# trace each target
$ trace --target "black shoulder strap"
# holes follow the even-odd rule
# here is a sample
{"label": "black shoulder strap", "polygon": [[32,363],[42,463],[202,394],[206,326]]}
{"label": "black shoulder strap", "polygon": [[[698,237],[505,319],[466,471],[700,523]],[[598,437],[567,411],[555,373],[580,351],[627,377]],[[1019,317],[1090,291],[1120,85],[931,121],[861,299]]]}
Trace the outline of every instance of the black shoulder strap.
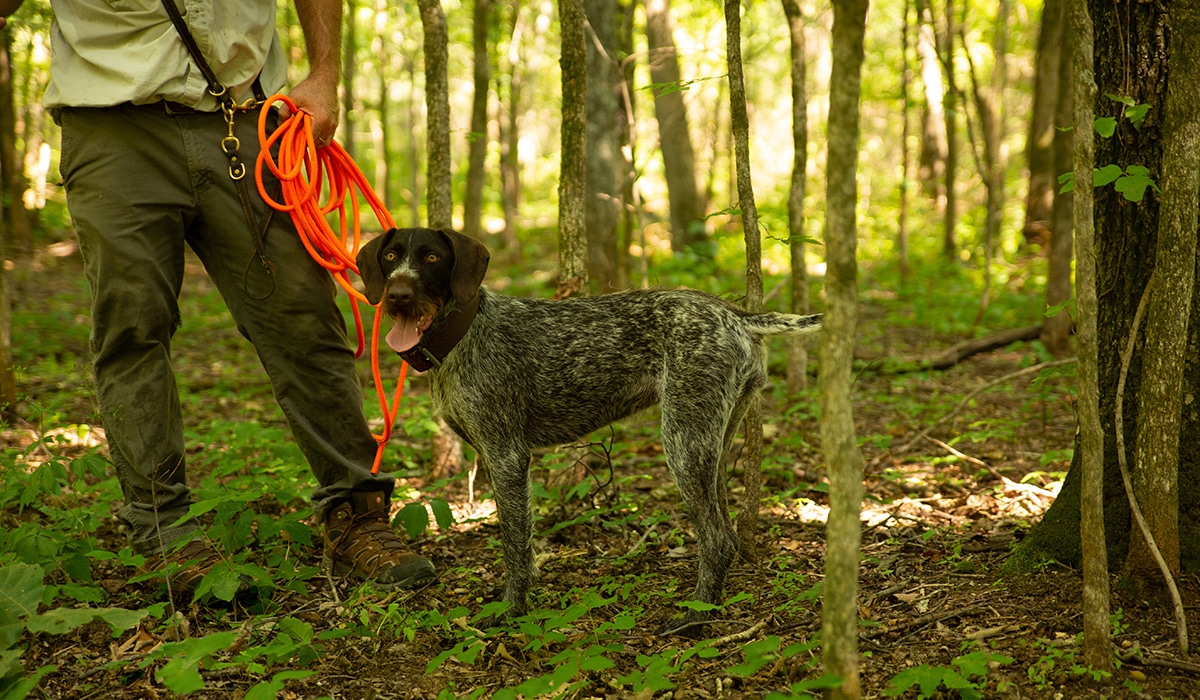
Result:
{"label": "black shoulder strap", "polygon": [[233,101],[227,89],[220,81],[203,56],[198,45],[187,26],[174,0],[162,0],[162,3],[193,60],[197,64],[209,87],[209,92],[220,102]]}

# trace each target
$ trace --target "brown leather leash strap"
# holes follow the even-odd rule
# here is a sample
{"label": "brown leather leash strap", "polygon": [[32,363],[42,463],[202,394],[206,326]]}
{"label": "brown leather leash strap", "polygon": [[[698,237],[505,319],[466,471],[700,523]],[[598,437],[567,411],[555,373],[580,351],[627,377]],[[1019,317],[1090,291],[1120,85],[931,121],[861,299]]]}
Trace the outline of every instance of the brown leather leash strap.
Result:
{"label": "brown leather leash strap", "polygon": [[253,240],[254,252],[274,282],[274,265],[266,256],[264,239],[274,211],[271,207],[266,207],[262,220],[256,220],[250,189],[245,181],[246,167],[239,157],[240,142],[234,133],[234,116],[237,111],[248,111],[267,100],[258,77],[251,86],[255,96],[239,106],[207,62],[181,14],[174,0],[162,0],[163,5],[191,57],[199,68],[208,85],[208,91],[217,100],[228,126],[227,135],[221,140],[221,147],[229,161],[229,173],[236,187]]}

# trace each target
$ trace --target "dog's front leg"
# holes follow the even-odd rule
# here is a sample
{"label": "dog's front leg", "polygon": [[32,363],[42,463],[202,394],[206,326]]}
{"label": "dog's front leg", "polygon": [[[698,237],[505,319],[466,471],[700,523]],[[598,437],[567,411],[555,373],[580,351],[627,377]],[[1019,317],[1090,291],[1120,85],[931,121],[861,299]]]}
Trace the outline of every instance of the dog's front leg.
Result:
{"label": "dog's front leg", "polygon": [[536,579],[536,571],[532,547],[532,522],[531,491],[529,477],[530,452],[513,450],[497,455],[485,455],[483,460],[489,471],[497,506],[506,572],[506,584],[503,598],[510,606],[506,614],[510,617],[523,616],[527,611],[527,594]]}

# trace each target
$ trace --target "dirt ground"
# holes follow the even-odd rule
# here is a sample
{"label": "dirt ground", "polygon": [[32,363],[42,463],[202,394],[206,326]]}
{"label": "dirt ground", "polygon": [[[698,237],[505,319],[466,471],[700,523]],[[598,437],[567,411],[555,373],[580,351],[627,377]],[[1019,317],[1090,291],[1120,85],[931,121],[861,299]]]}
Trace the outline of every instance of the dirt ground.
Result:
{"label": "dirt ground", "polygon": [[[855,379],[855,414],[867,466],[859,592],[863,696],[882,698],[893,676],[920,665],[950,668],[953,660],[980,648],[1012,659],[993,663],[978,687],[981,698],[1200,698],[1200,656],[1179,657],[1171,611],[1160,601],[1133,600],[1114,576],[1112,608],[1121,611],[1115,642],[1127,660],[1104,687],[1073,672],[1081,629],[1080,573],[1051,563],[1032,572],[1004,573],[1005,557],[1051,503],[1064,462],[1042,465],[1042,455],[1070,447],[1074,420],[1060,397],[1040,398],[1025,380],[987,391],[903,455],[889,455],[885,441],[893,450],[953,408],[967,392],[1029,363],[1030,349],[1020,346],[975,357],[951,370],[899,378],[864,370]],[[461,698],[480,688],[484,696],[554,670],[556,652],[630,610],[637,623],[606,638],[613,667],[575,676],[587,682],[567,698],[759,698],[819,675],[819,648],[776,659],[745,679],[727,670],[743,661],[743,646],[768,636],[779,637],[781,649],[812,641],[822,625],[816,587],[823,575],[826,497],[815,411],[788,411],[778,390],[766,396],[768,467],[757,562],[738,562],[727,581],[727,595],[750,594],[717,612],[708,636],[721,639],[715,655],[694,655],[668,676],[673,688],[637,693],[615,680],[645,667],[647,658],[693,647],[695,640],[654,634],[693,586],[696,562],[695,538],[654,439],[654,415],[640,417],[618,429],[633,448],[611,454],[614,479],[606,485],[608,466],[540,472],[538,479],[590,478],[591,503],[636,502],[646,517],[618,519],[614,511],[583,519],[584,500],[539,509],[541,532],[574,518],[580,521],[534,539],[541,573],[535,603],[558,609],[560,596],[612,582],[612,600],[565,626],[563,640],[535,650],[521,631],[493,632],[472,664],[449,660],[427,673],[429,661],[461,641],[461,625],[416,629],[415,634],[349,634],[324,641],[307,678],[287,681],[280,698]],[[413,545],[437,564],[440,578],[417,592],[374,594],[373,605],[405,611],[468,609],[473,615],[484,601],[493,600],[502,582],[496,525],[483,474],[471,489],[466,479],[453,480],[435,494],[449,501],[459,522],[447,531],[431,529]],[[114,658],[132,659],[167,638],[153,627],[113,637],[102,623],[93,623],[69,635],[35,635],[24,658],[26,667],[58,664],[31,697],[58,698],[149,698],[172,697],[146,670],[104,668]],[[355,581],[317,576],[300,592],[275,591],[271,619],[290,616],[312,625],[314,633],[350,628],[364,607]],[[263,624],[267,619],[236,605],[196,605],[178,612],[192,636]],[[137,608],[157,600],[149,584],[126,584],[133,571],[109,560],[96,565],[97,578],[111,595],[106,605]],[[190,698],[240,698],[259,679],[240,667],[204,670],[205,687]],[[177,356],[195,387],[215,382],[195,345]],[[937,349],[942,340],[902,329],[884,332],[914,351]],[[125,543],[111,522],[100,531],[102,545],[115,552]],[[731,475],[731,507],[742,510],[741,464]],[[1014,419],[1011,430],[983,436],[980,421]],[[319,566],[320,549],[296,546],[297,564]],[[1181,581],[1185,602],[1198,600],[1200,583],[1191,575]],[[916,417],[907,413],[920,401],[942,409]],[[431,482],[415,476],[405,484],[421,491]],[[1200,626],[1197,606],[1187,610],[1192,630]],[[283,663],[264,668],[266,676],[294,667]],[[949,444],[969,430],[981,439]],[[66,411],[91,411],[85,400]],[[20,425],[5,440],[21,440]],[[959,697],[945,689],[933,697]],[[418,379],[409,391],[424,391]]]}

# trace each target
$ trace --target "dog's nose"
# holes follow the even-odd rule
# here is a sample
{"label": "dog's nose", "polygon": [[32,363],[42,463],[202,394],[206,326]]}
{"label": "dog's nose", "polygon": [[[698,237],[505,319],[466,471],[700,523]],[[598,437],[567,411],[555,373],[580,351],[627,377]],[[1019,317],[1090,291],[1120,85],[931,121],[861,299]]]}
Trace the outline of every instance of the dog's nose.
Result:
{"label": "dog's nose", "polygon": [[387,294],[387,300],[390,304],[397,305],[404,305],[410,303],[414,295],[414,291],[413,286],[409,280],[397,279],[392,282],[389,286]]}

